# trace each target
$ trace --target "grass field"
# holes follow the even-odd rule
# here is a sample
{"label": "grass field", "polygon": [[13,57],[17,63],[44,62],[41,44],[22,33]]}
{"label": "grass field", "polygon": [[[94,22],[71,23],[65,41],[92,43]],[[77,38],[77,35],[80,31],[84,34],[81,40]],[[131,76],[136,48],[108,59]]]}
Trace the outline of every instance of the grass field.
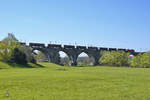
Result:
{"label": "grass field", "polygon": [[129,68],[109,67],[102,66],[90,67],[64,67],[49,63],[39,63],[44,67],[32,68],[19,68],[17,67],[13,68],[9,68],[9,65],[0,63],[0,68],[4,68],[1,66],[7,66],[8,68],[8,69],[0,69],[0,100],[150,100],[150,69],[138,68]]}

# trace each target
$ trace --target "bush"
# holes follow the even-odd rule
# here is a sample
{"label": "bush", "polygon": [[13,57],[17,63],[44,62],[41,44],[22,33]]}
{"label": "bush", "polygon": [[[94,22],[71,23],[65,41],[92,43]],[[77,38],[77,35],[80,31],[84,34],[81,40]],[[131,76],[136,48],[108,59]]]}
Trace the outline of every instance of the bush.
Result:
{"label": "bush", "polygon": [[129,53],[127,53],[123,51],[112,51],[110,52],[104,52],[103,51],[102,56],[99,62],[101,63],[99,64],[114,66],[129,66],[129,62],[128,64],[129,60]]}
{"label": "bush", "polygon": [[150,52],[147,53],[141,54],[140,54],[136,56],[133,57],[130,64],[131,67],[137,67],[150,68]]}
{"label": "bush", "polygon": [[33,58],[29,61],[32,63],[36,64],[37,62],[35,58]]}
{"label": "bush", "polygon": [[12,55],[11,56],[11,62],[19,64],[27,64],[26,56],[25,53],[20,50],[21,49],[15,48],[13,51]]}
{"label": "bush", "polygon": [[20,48],[20,44],[18,42],[12,41],[1,41],[0,44],[0,60],[6,62],[10,61],[12,53],[14,49],[14,48],[18,47],[16,48]]}

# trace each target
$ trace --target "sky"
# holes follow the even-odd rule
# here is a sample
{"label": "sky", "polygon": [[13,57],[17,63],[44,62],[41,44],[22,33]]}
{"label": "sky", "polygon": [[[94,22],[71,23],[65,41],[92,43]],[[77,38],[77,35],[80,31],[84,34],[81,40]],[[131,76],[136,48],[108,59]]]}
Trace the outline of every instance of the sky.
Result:
{"label": "sky", "polygon": [[0,0],[0,40],[7,36],[8,33],[12,33],[22,42],[38,42],[47,44],[52,43],[64,44],[93,46],[104,47],[127,48],[135,49],[137,51],[149,51],[150,49],[150,17],[150,0]]}

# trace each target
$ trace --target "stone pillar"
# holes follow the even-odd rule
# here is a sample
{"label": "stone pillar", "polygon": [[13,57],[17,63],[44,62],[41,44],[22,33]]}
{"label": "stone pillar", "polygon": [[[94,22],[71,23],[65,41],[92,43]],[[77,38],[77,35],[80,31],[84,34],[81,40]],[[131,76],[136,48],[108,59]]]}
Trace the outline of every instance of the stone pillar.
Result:
{"label": "stone pillar", "polygon": [[77,59],[78,55],[76,54],[72,54],[71,56],[72,62],[72,66],[77,66]]}
{"label": "stone pillar", "polygon": [[95,55],[93,55],[95,62],[94,61],[94,65],[99,65],[99,60],[101,56],[99,51],[93,54]]}
{"label": "stone pillar", "polygon": [[96,56],[96,59],[94,56],[95,61],[94,65],[99,65],[99,60]]}

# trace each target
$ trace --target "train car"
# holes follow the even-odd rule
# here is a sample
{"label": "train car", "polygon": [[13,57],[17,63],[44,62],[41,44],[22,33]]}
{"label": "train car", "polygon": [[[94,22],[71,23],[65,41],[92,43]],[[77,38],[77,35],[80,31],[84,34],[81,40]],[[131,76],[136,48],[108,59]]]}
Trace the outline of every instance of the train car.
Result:
{"label": "train car", "polygon": [[96,47],[88,47],[88,49],[93,50],[98,50],[98,48]]}
{"label": "train car", "polygon": [[117,51],[117,49],[115,48],[109,48],[109,51]]}
{"label": "train car", "polygon": [[80,49],[85,50],[86,48],[86,46],[76,46],[77,49]]}
{"label": "train car", "polygon": [[64,45],[64,48],[67,49],[75,49],[75,46],[71,45]]}
{"label": "train car", "polygon": [[125,51],[126,52],[128,50],[119,48],[118,51]]}
{"label": "train car", "polygon": [[18,42],[22,45],[26,45],[26,43],[22,42]]}
{"label": "train car", "polygon": [[103,51],[108,51],[108,48],[106,48],[100,47],[100,50]]}
{"label": "train car", "polygon": [[135,50],[133,49],[127,49],[127,52],[135,52]]}
{"label": "train car", "polygon": [[29,43],[29,46],[34,47],[45,47],[45,44],[39,43]]}
{"label": "train car", "polygon": [[58,44],[48,44],[48,47],[53,48],[61,48],[62,46]]}

